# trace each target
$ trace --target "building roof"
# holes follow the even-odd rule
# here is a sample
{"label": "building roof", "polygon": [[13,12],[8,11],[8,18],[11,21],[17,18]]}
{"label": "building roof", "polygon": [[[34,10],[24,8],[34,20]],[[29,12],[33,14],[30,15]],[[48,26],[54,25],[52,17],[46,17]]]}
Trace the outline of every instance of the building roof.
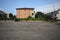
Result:
{"label": "building roof", "polygon": [[60,11],[60,9],[57,10]]}
{"label": "building roof", "polygon": [[4,11],[0,10],[0,14],[9,14]]}
{"label": "building roof", "polygon": [[34,10],[34,8],[16,8],[16,10],[22,10],[26,9],[30,10]]}
{"label": "building roof", "polygon": [[0,10],[0,14],[6,14],[4,11]]}

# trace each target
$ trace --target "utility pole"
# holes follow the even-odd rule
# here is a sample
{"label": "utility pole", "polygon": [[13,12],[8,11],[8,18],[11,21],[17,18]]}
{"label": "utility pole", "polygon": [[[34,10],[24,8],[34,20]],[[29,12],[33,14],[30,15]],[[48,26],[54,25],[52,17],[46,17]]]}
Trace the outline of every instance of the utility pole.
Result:
{"label": "utility pole", "polygon": [[55,3],[53,3],[53,15],[52,19],[53,17],[53,22],[55,22],[56,18],[55,6]]}

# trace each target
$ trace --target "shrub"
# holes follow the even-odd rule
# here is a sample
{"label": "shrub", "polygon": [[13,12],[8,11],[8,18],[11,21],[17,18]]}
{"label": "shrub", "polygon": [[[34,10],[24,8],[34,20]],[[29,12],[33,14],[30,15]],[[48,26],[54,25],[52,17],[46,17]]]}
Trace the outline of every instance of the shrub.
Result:
{"label": "shrub", "polygon": [[20,21],[20,18],[15,18],[15,21]]}

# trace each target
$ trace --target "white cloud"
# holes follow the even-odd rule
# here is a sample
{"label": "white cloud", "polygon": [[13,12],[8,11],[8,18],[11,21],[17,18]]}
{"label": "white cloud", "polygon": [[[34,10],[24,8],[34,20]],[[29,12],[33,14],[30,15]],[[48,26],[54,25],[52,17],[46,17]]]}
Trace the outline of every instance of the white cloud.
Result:
{"label": "white cloud", "polygon": [[60,9],[60,3],[56,3],[55,6],[56,6],[55,9]]}
{"label": "white cloud", "polygon": [[59,9],[60,9],[60,3],[54,3],[56,4],[51,4],[44,6],[40,6],[36,8],[36,11],[40,11],[46,13]]}
{"label": "white cloud", "polygon": [[2,8],[0,8],[0,10],[1,10],[8,14],[8,12],[7,12]]}
{"label": "white cloud", "polygon": [[0,8],[1,11],[3,9],[1,8]]}
{"label": "white cloud", "polygon": [[4,11],[3,7],[2,9],[1,7],[0,10]]}

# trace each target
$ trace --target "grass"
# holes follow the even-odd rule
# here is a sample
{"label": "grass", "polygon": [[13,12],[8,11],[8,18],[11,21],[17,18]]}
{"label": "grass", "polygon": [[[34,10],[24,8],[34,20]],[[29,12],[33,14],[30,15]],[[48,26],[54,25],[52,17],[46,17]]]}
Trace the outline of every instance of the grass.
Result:
{"label": "grass", "polygon": [[55,23],[58,25],[60,25],[60,21],[59,21]]}

